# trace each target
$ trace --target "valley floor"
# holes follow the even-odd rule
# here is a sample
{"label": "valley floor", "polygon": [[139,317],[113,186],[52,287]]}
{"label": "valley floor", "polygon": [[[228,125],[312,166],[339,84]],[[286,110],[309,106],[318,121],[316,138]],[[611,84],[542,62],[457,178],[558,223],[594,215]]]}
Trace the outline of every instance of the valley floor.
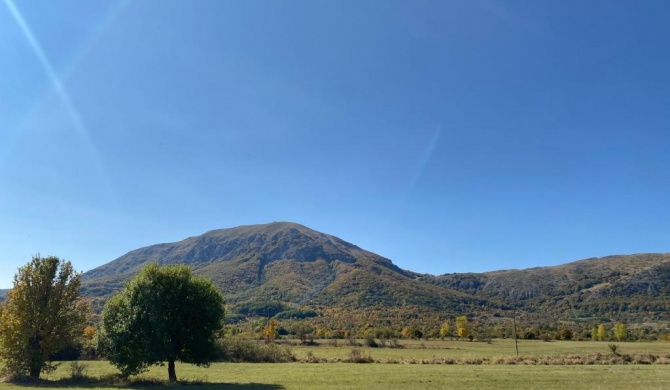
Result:
{"label": "valley floor", "polygon": [[[328,364],[290,363],[284,364],[217,363],[206,369],[184,365],[177,365],[177,372],[180,378],[192,383],[169,388],[254,390],[305,389],[376,389],[385,390],[426,389],[452,389],[456,388],[483,389],[663,389],[670,388],[670,367],[657,365],[595,366],[525,366],[519,365],[487,366],[359,364],[348,363]],[[163,387],[155,385],[109,386],[94,382],[73,385],[67,383],[37,384],[33,387],[27,384],[19,386],[0,382],[0,390],[31,390],[45,387],[67,389],[93,388],[108,389],[153,389]],[[89,362],[89,375],[105,375],[114,371],[106,362]],[[156,367],[142,376],[147,379],[164,380],[166,376],[165,368]],[[66,374],[64,369],[48,377],[53,380]]]}
{"label": "valley floor", "polygon": [[[184,364],[177,364],[177,376],[186,383],[169,388],[254,390],[307,389],[378,389],[382,390],[421,389],[452,389],[456,388],[481,389],[663,389],[670,388],[670,364],[585,365],[479,365],[409,364],[412,359],[418,361],[432,357],[473,358],[509,357],[514,354],[514,340],[494,340],[492,344],[449,341],[404,342],[405,349],[360,349],[365,354],[369,354],[379,361],[392,357],[404,359],[402,364],[306,363],[253,364],[249,363],[214,363],[207,369]],[[139,377],[130,385],[116,382],[108,378],[117,371],[108,363],[103,361],[84,362],[88,381],[76,383],[66,380],[70,373],[70,364],[66,362],[39,383],[18,385],[0,382],[0,390],[30,390],[47,387],[65,389],[97,388],[104,389],[158,389],[167,376],[167,367],[155,367]],[[565,356],[578,354],[607,353],[607,342],[534,342],[522,341],[519,345],[520,354],[527,356]],[[292,348],[297,357],[304,360],[309,355],[331,358],[344,357],[353,349],[340,341],[340,346],[309,346]],[[670,355],[670,342],[650,343],[619,343],[621,353]]]}

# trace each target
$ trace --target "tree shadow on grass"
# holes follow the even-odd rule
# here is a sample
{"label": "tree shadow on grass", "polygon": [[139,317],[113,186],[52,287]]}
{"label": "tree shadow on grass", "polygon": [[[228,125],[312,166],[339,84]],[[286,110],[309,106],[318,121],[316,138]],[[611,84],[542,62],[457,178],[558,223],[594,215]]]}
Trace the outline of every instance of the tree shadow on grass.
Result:
{"label": "tree shadow on grass", "polygon": [[143,379],[126,381],[118,378],[85,378],[80,380],[64,379],[55,380],[37,379],[30,379],[13,381],[9,382],[18,387],[41,388],[52,388],[56,389],[60,388],[75,389],[91,389],[103,387],[122,390],[127,389],[145,389],[149,390],[166,388],[175,389],[210,390],[218,389],[227,390],[284,390],[284,386],[276,384],[249,383],[241,384],[237,383],[194,381],[179,381],[174,384],[170,384],[164,381],[148,380]]}

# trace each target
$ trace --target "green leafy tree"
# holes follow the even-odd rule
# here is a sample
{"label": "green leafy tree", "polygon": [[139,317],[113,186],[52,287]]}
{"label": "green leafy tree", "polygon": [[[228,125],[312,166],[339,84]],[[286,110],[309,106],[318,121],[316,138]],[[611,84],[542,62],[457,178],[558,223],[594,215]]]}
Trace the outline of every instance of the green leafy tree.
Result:
{"label": "green leafy tree", "polygon": [[5,362],[5,369],[10,376],[29,376],[37,379],[42,371],[46,373],[55,370],[55,365],[51,363],[49,357],[65,347],[74,344],[77,339],[81,337],[89,311],[89,305],[82,299],[79,291],[81,274],[74,271],[70,262],[51,256],[43,258],[38,255],[33,257],[31,262],[20,268],[14,277],[13,286],[0,310],[0,356]]}
{"label": "green leafy tree", "polygon": [[625,324],[621,323],[617,323],[614,327],[614,336],[617,340],[618,341],[622,341],[626,339],[628,334],[628,332]]}
{"label": "green leafy tree", "polygon": [[558,339],[563,340],[572,340],[573,336],[573,334],[572,330],[568,327],[564,325],[559,330],[557,335]]}
{"label": "green leafy tree", "polygon": [[170,382],[176,382],[175,361],[180,361],[206,367],[216,356],[216,338],[222,328],[224,315],[223,298],[210,281],[200,277],[193,277],[189,267],[182,265],[160,267],[156,264],[150,264],[124,286],[123,290],[109,300],[103,311],[101,325],[99,329],[99,349],[105,353],[112,364],[116,366],[124,376],[134,375],[144,371],[153,365],[161,365],[167,361],[168,365],[168,375]]}

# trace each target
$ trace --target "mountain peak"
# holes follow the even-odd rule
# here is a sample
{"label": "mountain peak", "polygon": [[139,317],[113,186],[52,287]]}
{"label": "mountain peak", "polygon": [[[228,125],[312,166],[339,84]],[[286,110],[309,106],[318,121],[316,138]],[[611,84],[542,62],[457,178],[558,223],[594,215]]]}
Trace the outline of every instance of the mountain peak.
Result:
{"label": "mountain peak", "polygon": [[[401,281],[414,284],[414,274],[396,267],[391,261],[331,235],[319,232],[293,222],[275,222],[267,224],[250,225],[214,230],[178,242],[154,245],[134,250],[107,264],[85,273],[82,278],[84,289],[87,295],[103,296],[118,290],[124,282],[138,272],[148,263],[171,264],[179,263],[191,266],[195,274],[205,275],[215,283],[231,302],[247,301],[255,294],[280,301],[301,304],[313,299],[333,299],[350,280],[356,281],[362,279],[372,285],[364,291],[371,291],[381,285],[393,285]],[[345,294],[359,294],[352,290]],[[435,295],[431,292],[424,295],[430,296]]]}
{"label": "mountain peak", "polygon": [[[83,277],[84,280],[105,276],[129,274],[133,274],[146,264],[152,262],[163,264],[185,263],[194,266],[201,266],[214,262],[237,260],[248,261],[260,261],[262,266],[275,261],[291,259],[301,262],[312,262],[320,259],[327,262],[338,261],[354,264],[359,258],[368,258],[375,255],[334,236],[319,232],[294,222],[273,222],[268,224],[247,225],[223,229],[212,230],[198,236],[188,238],[178,242],[159,244],[133,250],[111,262],[85,273]],[[392,263],[388,260],[384,259],[391,267]]]}

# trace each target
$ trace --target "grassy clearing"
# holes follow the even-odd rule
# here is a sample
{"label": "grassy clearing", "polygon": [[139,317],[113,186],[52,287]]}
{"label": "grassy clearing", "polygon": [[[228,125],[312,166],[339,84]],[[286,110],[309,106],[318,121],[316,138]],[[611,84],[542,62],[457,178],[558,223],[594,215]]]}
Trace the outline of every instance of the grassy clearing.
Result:
{"label": "grassy clearing", "polygon": [[[180,379],[191,383],[174,386],[170,388],[254,390],[305,389],[381,389],[385,390],[404,389],[490,388],[501,389],[629,389],[633,388],[648,389],[670,389],[670,369],[666,366],[465,366],[364,364],[319,364],[297,363],[274,364],[232,363],[217,363],[207,369],[180,364],[176,367]],[[46,377],[49,381],[33,384],[17,385],[0,382],[0,390],[28,390],[48,388],[73,389],[91,388],[108,389],[156,389],[164,386],[157,384],[167,377],[165,367],[157,367],[139,377],[139,382],[131,385],[93,381],[76,384],[56,381],[68,375],[67,365],[63,365],[57,372]],[[88,362],[90,377],[104,377],[115,371],[107,362]]]}
{"label": "grassy clearing", "polygon": [[[423,341],[409,340],[400,342],[405,347],[400,349],[382,348],[363,348],[364,352],[372,356],[375,360],[404,359],[434,359],[449,358],[453,359],[507,357],[515,355],[514,340],[504,339],[495,339],[490,343],[459,341],[443,341],[439,340]],[[559,341],[548,342],[529,340],[519,340],[519,355],[536,357],[553,356],[583,355],[600,353],[605,354],[610,352],[608,345],[612,342],[593,342]],[[326,340],[319,346],[297,346],[291,348],[299,360],[305,359],[309,351],[315,356],[326,358],[346,358],[352,349],[345,341],[339,340],[339,347],[331,347]],[[643,353],[659,355],[670,354],[670,342],[635,342],[633,343],[616,343],[620,346],[618,352],[628,354],[639,354]]]}
{"label": "grassy clearing", "polygon": [[[459,388],[533,389],[663,389],[670,388],[670,365],[553,365],[549,366],[517,365],[460,365],[422,364],[282,363],[278,364],[258,363],[215,363],[209,369],[182,364],[177,364],[177,375],[184,383],[170,388],[255,390],[304,389],[436,389]],[[155,367],[127,384],[114,378],[117,371],[108,362],[85,362],[87,380],[80,382],[70,382],[70,364],[64,362],[55,373],[45,376],[44,382],[20,384],[0,383],[0,390],[27,390],[49,388],[72,389],[92,388],[103,389],[156,389],[164,387],[167,374],[166,367]],[[405,341],[402,349],[376,348],[361,349],[364,354],[370,354],[376,360],[394,359],[399,360],[490,358],[504,358],[514,355],[514,340],[494,340],[491,344],[454,341]],[[559,342],[521,341],[519,345],[520,355],[532,357],[581,355],[610,353],[606,342]],[[304,359],[310,354],[326,358],[347,358],[353,348],[341,341],[339,346],[306,346],[292,347],[298,359]],[[670,342],[619,343],[621,353],[666,355],[670,353]]]}

